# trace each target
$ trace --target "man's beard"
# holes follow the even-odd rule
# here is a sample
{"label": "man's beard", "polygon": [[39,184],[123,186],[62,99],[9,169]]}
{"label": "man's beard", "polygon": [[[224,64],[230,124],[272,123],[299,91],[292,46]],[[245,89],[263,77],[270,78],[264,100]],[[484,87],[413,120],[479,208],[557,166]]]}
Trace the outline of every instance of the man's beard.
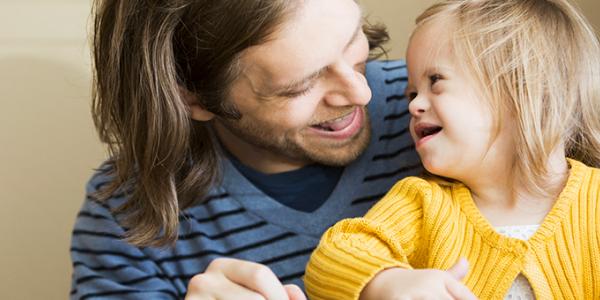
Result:
{"label": "man's beard", "polygon": [[365,150],[370,142],[371,132],[370,119],[366,107],[364,113],[363,125],[359,132],[348,140],[341,142],[335,142],[323,137],[316,139],[314,134],[307,137],[307,128],[301,132],[295,131],[289,131],[274,134],[277,130],[271,127],[258,124],[254,121],[245,122],[243,116],[241,120],[219,119],[217,122],[239,139],[255,147],[265,150],[281,157],[285,157],[295,161],[304,161],[331,166],[345,166],[357,159]]}

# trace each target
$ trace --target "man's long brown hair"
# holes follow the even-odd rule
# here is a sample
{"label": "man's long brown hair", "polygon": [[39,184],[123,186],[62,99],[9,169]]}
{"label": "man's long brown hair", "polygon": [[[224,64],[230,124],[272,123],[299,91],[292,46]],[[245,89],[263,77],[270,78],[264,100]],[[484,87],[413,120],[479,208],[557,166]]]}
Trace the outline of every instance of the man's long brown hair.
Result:
{"label": "man's long brown hair", "polygon": [[[120,190],[125,191],[128,200],[113,213],[123,215],[123,226],[127,228],[126,241],[138,246],[166,246],[177,240],[179,211],[205,200],[210,188],[220,180],[219,155],[206,123],[191,120],[188,106],[182,96],[182,88],[196,95],[203,108],[221,117],[240,118],[240,114],[227,99],[228,88],[238,75],[236,66],[243,51],[249,47],[264,43],[302,2],[292,0],[96,0],[93,9],[93,41],[94,83],[92,113],[101,140],[108,145],[113,181],[96,194],[99,201],[104,201]],[[384,26],[365,24],[365,29],[371,49],[379,49],[389,39]]]}

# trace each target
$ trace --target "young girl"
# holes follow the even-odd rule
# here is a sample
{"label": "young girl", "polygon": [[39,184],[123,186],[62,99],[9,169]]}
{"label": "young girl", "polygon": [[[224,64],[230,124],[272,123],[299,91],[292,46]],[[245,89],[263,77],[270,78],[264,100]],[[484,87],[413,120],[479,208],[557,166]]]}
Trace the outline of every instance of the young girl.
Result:
{"label": "young girl", "polygon": [[409,80],[407,96],[412,117],[410,131],[424,166],[431,175],[427,179],[409,178],[401,181],[363,218],[343,220],[327,231],[311,258],[304,278],[310,299],[468,299],[476,297],[484,299],[600,299],[600,170],[593,167],[600,167],[600,48],[593,29],[568,0],[447,0],[430,8],[420,16],[407,53]]}

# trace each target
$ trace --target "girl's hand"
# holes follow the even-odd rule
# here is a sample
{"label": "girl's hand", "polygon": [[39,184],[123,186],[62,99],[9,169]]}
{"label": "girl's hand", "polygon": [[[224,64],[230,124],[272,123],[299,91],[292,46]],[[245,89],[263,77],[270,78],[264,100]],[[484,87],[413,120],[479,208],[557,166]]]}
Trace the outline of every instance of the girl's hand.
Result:
{"label": "girl's hand", "polygon": [[399,268],[393,268],[382,271],[373,278],[361,293],[360,300],[379,299],[377,300],[396,299],[449,299],[472,300],[477,299],[469,289],[459,281],[466,275],[468,268],[468,262],[462,259],[450,269],[446,271],[433,269],[412,270]]}

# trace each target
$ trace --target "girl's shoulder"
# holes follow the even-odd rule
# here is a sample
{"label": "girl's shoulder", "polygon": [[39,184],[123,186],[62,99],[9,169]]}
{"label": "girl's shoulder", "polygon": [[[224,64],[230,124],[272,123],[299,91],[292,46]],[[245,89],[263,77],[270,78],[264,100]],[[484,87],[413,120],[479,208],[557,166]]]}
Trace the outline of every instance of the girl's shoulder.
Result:
{"label": "girl's shoulder", "polygon": [[397,182],[396,185],[407,186],[414,188],[436,189],[449,190],[453,188],[465,186],[460,182],[454,180],[433,175],[425,175],[423,176],[413,176],[407,177]]}
{"label": "girl's shoulder", "polygon": [[567,160],[569,164],[570,170],[569,178],[567,184],[573,185],[577,184],[584,185],[600,185],[600,168],[590,166],[583,162],[574,159],[568,158]]}
{"label": "girl's shoulder", "polygon": [[464,187],[463,183],[448,180],[432,176],[423,177],[411,176],[398,181],[390,190],[386,196],[397,195],[409,195],[413,197],[429,199],[434,198],[439,198],[438,195],[443,194],[451,195],[453,189]]}

